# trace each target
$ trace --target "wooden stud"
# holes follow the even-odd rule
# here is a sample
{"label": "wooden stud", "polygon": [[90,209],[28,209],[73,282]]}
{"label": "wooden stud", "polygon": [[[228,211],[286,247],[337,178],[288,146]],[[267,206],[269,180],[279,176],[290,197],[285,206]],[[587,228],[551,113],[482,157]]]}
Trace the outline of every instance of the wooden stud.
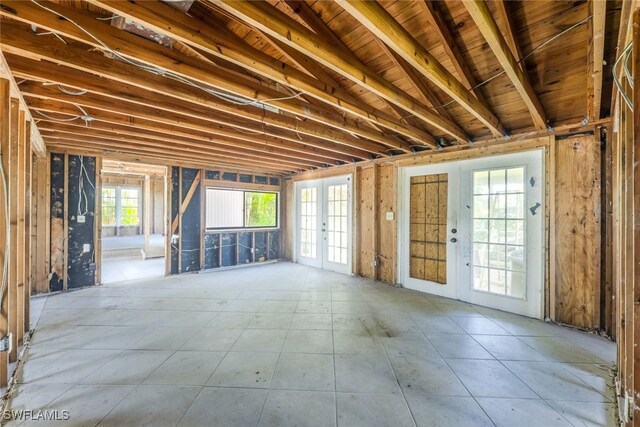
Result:
{"label": "wooden stud", "polygon": [[[0,177],[0,180],[4,180],[8,188],[8,180],[11,173],[10,153],[11,129],[10,85],[8,79],[0,78],[0,124],[0,150],[2,165],[4,171],[4,175]],[[3,273],[8,279],[8,272],[4,271],[6,257],[10,259],[10,247],[6,247],[5,243],[9,237],[5,225],[8,220],[10,214],[4,202],[9,196],[4,191],[4,185],[0,185],[0,258]],[[0,309],[0,336],[5,337],[10,331],[9,320],[12,308],[9,303],[12,290],[7,281],[2,284],[2,292],[0,292],[0,298],[2,302]],[[9,358],[8,352],[0,352],[0,387],[6,387],[9,379]]]}
{"label": "wooden stud", "polygon": [[102,283],[102,195],[103,177],[102,173],[103,169],[103,157],[96,157],[95,199],[94,235],[95,242],[94,243],[95,252],[94,250],[94,262],[96,267],[95,276],[95,283],[98,284]]}

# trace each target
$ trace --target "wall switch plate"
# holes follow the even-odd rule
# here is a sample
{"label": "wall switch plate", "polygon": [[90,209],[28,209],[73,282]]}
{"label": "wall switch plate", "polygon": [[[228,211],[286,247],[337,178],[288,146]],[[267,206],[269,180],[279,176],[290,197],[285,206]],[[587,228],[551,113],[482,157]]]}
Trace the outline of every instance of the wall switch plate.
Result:
{"label": "wall switch plate", "polygon": [[91,245],[89,244],[83,244],[83,253],[86,253],[90,252],[91,248]]}
{"label": "wall switch plate", "polygon": [[386,212],[386,219],[387,221],[391,221],[394,220],[394,212],[390,211],[392,212]]}
{"label": "wall switch plate", "polygon": [[86,219],[84,215],[78,215],[77,218],[77,223],[85,223]]}
{"label": "wall switch plate", "polygon": [[0,338],[0,352],[11,352],[12,348],[12,334],[11,332],[6,335]]}

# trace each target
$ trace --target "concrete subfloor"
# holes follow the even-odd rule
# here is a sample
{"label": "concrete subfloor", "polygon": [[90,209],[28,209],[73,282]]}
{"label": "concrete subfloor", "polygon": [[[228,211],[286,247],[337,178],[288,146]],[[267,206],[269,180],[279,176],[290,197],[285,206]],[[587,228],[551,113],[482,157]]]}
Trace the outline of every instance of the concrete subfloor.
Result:
{"label": "concrete subfloor", "polygon": [[118,257],[116,258],[103,258],[101,270],[101,282],[105,284],[109,283],[149,278],[158,278],[164,276],[165,272],[165,257],[148,259],[144,260],[140,258],[128,257]]}
{"label": "concrete subfloor", "polygon": [[613,391],[609,374],[615,359],[615,345],[600,337],[477,306],[289,263],[283,263],[233,270],[115,283],[45,298],[31,348],[11,409],[69,410],[70,421],[31,422],[23,425],[178,426],[497,426],[553,426],[614,425]]}
{"label": "concrete subfloor", "polygon": [[[129,249],[142,249],[144,246],[144,235],[134,235],[130,236],[111,236],[102,238],[102,251],[109,251]],[[164,236],[160,234],[151,234],[149,237],[150,246],[159,247],[164,247],[165,242],[164,240]]]}

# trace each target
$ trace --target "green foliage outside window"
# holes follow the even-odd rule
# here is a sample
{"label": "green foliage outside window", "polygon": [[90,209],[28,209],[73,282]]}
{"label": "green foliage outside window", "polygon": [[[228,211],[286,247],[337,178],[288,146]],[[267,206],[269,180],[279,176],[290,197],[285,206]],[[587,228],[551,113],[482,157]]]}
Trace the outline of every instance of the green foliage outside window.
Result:
{"label": "green foliage outside window", "polygon": [[277,193],[245,192],[245,227],[273,227],[277,226]]}

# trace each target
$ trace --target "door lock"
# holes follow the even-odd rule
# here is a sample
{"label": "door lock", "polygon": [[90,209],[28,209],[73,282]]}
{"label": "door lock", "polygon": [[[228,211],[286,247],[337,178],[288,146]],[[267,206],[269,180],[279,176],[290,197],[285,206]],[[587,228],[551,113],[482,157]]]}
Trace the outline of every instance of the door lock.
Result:
{"label": "door lock", "polygon": [[452,238],[451,237],[450,242],[455,243],[457,242],[457,239],[456,238]]}
{"label": "door lock", "polygon": [[454,234],[458,233],[457,232],[457,229],[455,228],[454,228],[450,231]]}

